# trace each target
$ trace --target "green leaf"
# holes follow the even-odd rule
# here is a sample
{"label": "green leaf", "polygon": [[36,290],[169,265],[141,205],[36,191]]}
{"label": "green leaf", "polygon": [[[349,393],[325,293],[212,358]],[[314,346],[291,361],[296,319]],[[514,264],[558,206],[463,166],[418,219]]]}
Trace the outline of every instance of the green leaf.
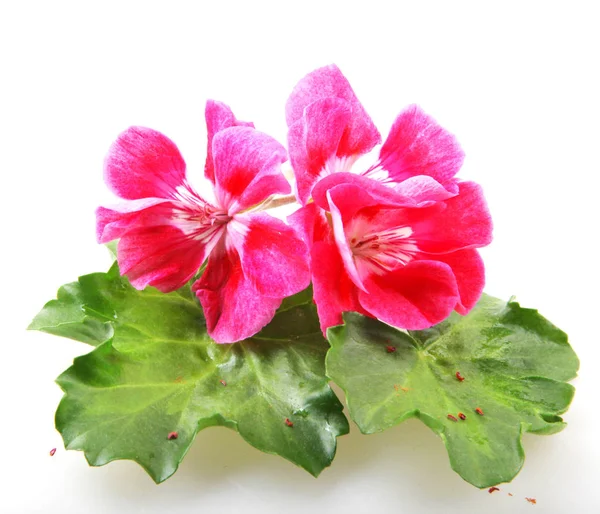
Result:
{"label": "green leaf", "polygon": [[[137,292],[119,273],[116,263],[108,273],[98,273],[81,277],[78,282],[61,288],[58,299],[47,304],[29,327],[99,345],[90,354],[75,359],[74,364],[56,380],[65,393],[56,413],[56,424],[68,449],[83,450],[90,465],[102,465],[117,459],[131,459],[142,465],[157,483],[173,474],[191,445],[197,432],[209,426],[220,425],[237,430],[248,443],[265,452],[282,456],[316,476],[334,460],[337,436],[348,433],[348,424],[339,401],[329,386],[323,365],[328,346],[321,333],[314,306],[304,292],[287,300],[270,324],[252,339],[230,345],[217,345],[207,335],[201,308],[187,286],[173,293],[164,294],[150,288]],[[177,439],[167,439],[170,432],[177,432]],[[294,425],[288,427],[286,417]]]}
{"label": "green leaf", "polygon": [[34,319],[28,328],[66,337],[97,346],[114,336],[115,347],[130,344],[136,345],[145,340],[145,334],[164,339],[206,338],[203,315],[189,286],[169,294],[164,294],[152,288],[139,291],[130,286],[127,280],[119,275],[118,266],[115,262],[108,273],[95,273],[80,277],[78,281],[61,287],[58,292],[56,300],[51,300]]}
{"label": "green leaf", "polygon": [[[328,375],[346,392],[350,415],[364,434],[378,432],[413,417],[418,418],[441,437],[448,451],[452,468],[465,480],[481,488],[512,480],[522,467],[524,456],[521,440],[522,433],[553,434],[566,426],[560,415],[569,407],[575,389],[564,381],[575,378],[579,363],[564,334],[534,310],[522,308],[515,302],[506,302],[484,295],[472,312],[464,318],[454,313],[448,320],[427,330],[405,333],[376,320],[352,313],[345,315],[345,325],[331,328],[328,333],[331,348],[326,359]],[[466,419],[454,421],[448,418],[448,413],[458,418],[459,411],[466,415]],[[464,378],[463,382],[456,378],[457,370]],[[482,408],[483,416],[476,414],[477,407]]]}

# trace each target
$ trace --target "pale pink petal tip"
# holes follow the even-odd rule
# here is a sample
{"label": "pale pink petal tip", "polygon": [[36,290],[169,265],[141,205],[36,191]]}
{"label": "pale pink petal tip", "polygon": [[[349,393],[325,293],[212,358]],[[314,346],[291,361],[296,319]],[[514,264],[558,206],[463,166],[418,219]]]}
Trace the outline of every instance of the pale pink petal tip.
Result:
{"label": "pale pink petal tip", "polygon": [[224,129],[236,126],[241,126],[254,127],[254,123],[237,120],[229,106],[221,102],[213,100],[208,100],[206,104],[205,113],[207,132],[207,154],[205,166],[205,175],[210,181],[214,183],[214,169],[212,151],[212,143],[215,134]]}
{"label": "pale pink petal tip", "polygon": [[381,137],[374,124],[357,98],[348,81],[334,64],[316,70],[306,76],[296,85],[286,104],[286,117],[289,129],[288,140],[290,158],[297,180],[299,197],[302,204],[306,203],[312,187],[319,177],[340,171],[348,171],[351,165],[357,157],[369,151],[377,144],[381,142]]}
{"label": "pale pink petal tip", "polygon": [[464,154],[454,135],[444,129],[418,106],[412,105],[399,114],[394,123],[387,138],[380,151],[380,159],[379,166],[387,171],[391,179],[397,183],[418,175],[428,175],[444,186],[451,184],[453,176],[459,171],[464,159]]}

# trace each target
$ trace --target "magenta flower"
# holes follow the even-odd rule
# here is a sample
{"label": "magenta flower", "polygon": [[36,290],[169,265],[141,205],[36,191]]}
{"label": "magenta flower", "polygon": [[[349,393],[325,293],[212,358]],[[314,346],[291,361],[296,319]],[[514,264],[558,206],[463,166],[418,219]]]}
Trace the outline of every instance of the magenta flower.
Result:
{"label": "magenta flower", "polygon": [[[397,117],[386,140],[380,150],[377,162],[363,170],[354,170],[353,165],[360,156],[369,152],[381,141],[381,136],[345,77],[334,64],[316,70],[306,76],[296,85],[287,102],[286,111],[290,160],[296,176],[297,197],[304,206],[307,202],[316,183],[321,179],[335,173],[353,171],[356,175],[354,181],[363,185],[363,178],[371,178],[382,182],[404,195],[409,195],[416,201],[423,199],[430,201],[449,198],[458,191],[454,176],[461,167],[464,155],[454,136],[446,131],[417,106],[410,106]],[[327,184],[348,180],[337,177]]]}
{"label": "magenta flower", "polygon": [[[472,182],[460,183],[454,178],[465,157],[455,138],[416,106],[409,107],[397,117],[374,165],[358,171],[351,169],[358,157],[372,150],[381,140],[379,133],[339,69],[332,65],[313,71],[298,83],[287,102],[288,141],[290,157],[296,178],[297,196],[304,207],[290,217],[290,221],[303,235],[311,250],[313,288],[322,329],[342,323],[342,311],[354,311],[375,317],[395,326],[414,330],[427,328],[445,319],[454,310],[465,315],[479,299],[484,285],[484,265],[476,249],[491,242],[492,224],[481,188]],[[314,202],[306,204],[312,195]]]}
{"label": "magenta flower", "polygon": [[464,315],[474,306],[481,294],[484,284],[484,266],[476,248],[489,244],[492,230],[491,220],[480,187],[472,182],[459,182],[457,194],[450,199],[417,205],[371,179],[369,190],[352,182],[335,185],[326,192],[326,204],[322,210],[315,201],[297,211],[288,219],[303,235],[311,249],[313,289],[322,329],[342,323],[342,312],[353,311],[374,317],[395,326],[413,330],[424,329],[444,320],[454,310]]}
{"label": "magenta flower", "polygon": [[211,204],[195,192],[186,179],[185,163],[174,143],[164,135],[147,128],[133,127],[121,134],[110,150],[105,162],[105,181],[111,190],[126,201],[117,207],[97,209],[97,234],[99,242],[103,243],[119,238],[117,257],[120,269],[138,290],[150,284],[165,293],[186,285],[207,258],[207,267],[193,288],[204,310],[209,335],[219,343],[235,342],[254,335],[271,320],[282,299],[307,287],[310,281],[307,248],[288,224],[257,210],[270,195],[289,193],[292,189],[281,173],[280,166],[287,159],[285,149],[271,137],[254,129],[252,124],[237,121],[228,107],[218,102],[207,102],[208,148],[205,175],[213,183],[215,200]]}

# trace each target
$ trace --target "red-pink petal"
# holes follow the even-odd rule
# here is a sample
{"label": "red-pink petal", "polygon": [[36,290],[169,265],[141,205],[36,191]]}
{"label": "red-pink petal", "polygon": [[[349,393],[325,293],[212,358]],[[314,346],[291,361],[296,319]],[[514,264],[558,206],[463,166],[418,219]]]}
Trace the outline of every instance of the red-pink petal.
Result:
{"label": "red-pink petal", "polygon": [[365,282],[369,293],[359,291],[359,301],[364,308],[377,318],[393,326],[410,330],[418,330],[427,328],[442,321],[448,317],[459,301],[459,296],[456,281],[451,269],[447,264],[434,261],[414,261],[383,275],[370,275]]}
{"label": "red-pink petal", "polygon": [[335,172],[338,149],[341,141],[351,122],[352,114],[351,106],[348,102],[335,98],[324,98],[313,103],[306,107],[303,117],[291,126],[288,135],[288,144],[290,159],[296,179],[298,196],[301,203],[306,204],[313,186],[320,176],[324,174]]}
{"label": "red-pink petal", "polygon": [[159,132],[143,127],[131,127],[121,134],[111,147],[105,160],[104,171],[105,182],[114,193],[124,199],[137,199],[153,197],[162,198],[171,198],[178,187],[185,183],[185,163],[178,149],[171,140]]}
{"label": "red-pink petal", "polygon": [[322,241],[333,241],[332,232],[325,215],[325,211],[321,209],[314,203],[309,204],[296,210],[294,213],[287,217],[287,220],[290,225],[309,247],[315,242]]}
{"label": "red-pink petal", "polygon": [[274,194],[286,194],[291,192],[291,187],[281,172],[281,164],[287,160],[287,155],[284,147],[271,137],[250,127],[232,127],[220,131],[213,137],[213,155],[215,178],[215,193],[220,207],[227,209],[230,215],[255,205]]}
{"label": "red-pink petal", "polygon": [[247,216],[244,222],[243,237],[233,239],[234,243],[240,255],[243,272],[247,279],[260,295],[280,299],[294,294],[308,287],[310,280],[308,249],[306,245],[295,232],[293,228],[287,225],[282,221],[264,213],[256,213]]}
{"label": "red-pink petal", "polygon": [[[354,206],[355,210],[370,205],[380,204],[392,207],[393,206],[397,207],[406,206],[416,207],[419,200],[403,194],[387,186],[376,180],[357,174],[344,172],[340,172],[325,177],[317,182],[313,189],[312,194],[314,202],[323,209],[329,210],[329,205],[326,193],[334,188],[339,192],[335,194],[336,198],[346,195],[350,196],[350,205]],[[354,193],[360,194],[360,200],[351,198]],[[342,185],[342,189],[336,189]]]}
{"label": "red-pink petal", "polygon": [[298,82],[286,103],[286,120],[289,127],[302,118],[305,110],[312,103],[328,97],[340,99],[350,104],[352,111],[352,118],[347,131],[340,143],[337,156],[346,156],[359,155],[369,151],[377,144],[381,142],[381,137],[374,124],[357,98],[348,81],[335,65],[330,65],[311,72]]}
{"label": "red-pink petal", "polygon": [[203,308],[206,320],[208,333],[217,343],[230,343],[242,340],[254,335],[270,322],[281,302],[281,298],[269,298],[258,293],[244,275],[239,257],[235,251],[226,252],[223,247],[212,253],[209,258],[208,264],[201,278],[194,284],[193,288]]}
{"label": "red-pink petal", "polygon": [[331,198],[330,191],[327,194],[331,215],[335,242],[346,271],[353,283],[361,290],[366,291],[365,286],[360,276],[354,260],[354,256],[352,250],[349,245],[346,236],[344,222],[340,211]]}
{"label": "red-pink petal", "polygon": [[385,142],[381,148],[379,165],[387,171],[393,181],[400,182],[416,175],[427,175],[433,177],[438,182],[445,186],[451,180],[461,167],[464,159],[464,154],[455,137],[450,133],[437,124],[435,120],[429,116],[416,105],[412,105],[403,111],[396,119]]}
{"label": "red-pink petal", "polygon": [[163,292],[168,292],[178,289],[191,279],[200,267],[206,256],[219,237],[218,233],[214,234],[214,239],[205,244],[185,234],[175,226],[166,224],[154,226],[147,226],[126,232],[120,240],[117,247],[117,258],[121,274],[127,276],[133,286],[138,289],[142,289],[148,285],[153,286]]}
{"label": "red-pink petal", "polygon": [[155,225],[168,223],[172,213],[172,203],[165,199],[155,198],[145,198],[147,199],[132,200],[124,202],[111,208],[99,207],[96,211],[96,229],[97,241],[100,243],[105,243],[119,238],[128,231],[142,225],[150,223]]}
{"label": "red-pink petal", "polygon": [[212,142],[215,134],[220,131],[230,127],[239,126],[243,126],[254,127],[253,123],[241,121],[236,119],[231,109],[224,103],[212,100],[207,100],[205,111],[205,116],[207,128],[207,156],[205,166],[205,175],[214,185],[214,169],[212,153]]}
{"label": "red-pink petal", "polygon": [[346,272],[338,250],[334,243],[318,242],[311,247],[311,258],[314,265],[312,269],[313,289],[313,295],[316,305],[322,331],[325,335],[328,327],[343,324],[342,312],[351,311],[369,315],[358,301],[358,290]]}
{"label": "red-pink petal", "polygon": [[456,311],[463,315],[467,314],[475,305],[481,296],[485,283],[485,278],[484,263],[476,249],[466,249],[447,254],[438,255],[434,256],[437,261],[442,261],[450,266],[456,279],[460,296],[460,300],[455,307]]}
{"label": "red-pink petal", "polygon": [[424,252],[435,253],[447,253],[462,249],[481,247],[490,243],[492,238],[492,222],[482,190],[478,184],[471,182],[460,182],[459,187],[459,194],[443,202],[439,202],[432,206],[417,210],[407,210],[407,223],[413,230],[413,237],[417,239],[419,248]]}

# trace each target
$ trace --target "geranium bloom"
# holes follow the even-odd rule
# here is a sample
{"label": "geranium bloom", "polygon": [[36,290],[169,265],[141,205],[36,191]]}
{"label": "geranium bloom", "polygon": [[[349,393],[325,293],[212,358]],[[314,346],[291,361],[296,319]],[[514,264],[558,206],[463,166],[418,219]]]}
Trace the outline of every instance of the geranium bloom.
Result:
{"label": "geranium bloom", "polygon": [[335,185],[326,192],[324,209],[314,202],[298,210],[289,219],[303,234],[311,249],[313,289],[322,329],[342,323],[342,311],[353,311],[372,316],[398,327],[414,330],[427,328],[445,319],[454,310],[464,315],[474,306],[481,294],[484,284],[484,266],[476,248],[488,244],[491,239],[491,220],[479,186],[471,182],[458,183],[458,194],[446,200],[416,204],[371,179],[370,189],[352,182]]}
{"label": "geranium bloom", "polygon": [[209,335],[218,342],[233,342],[252,336],[271,320],[282,299],[307,287],[310,280],[306,247],[289,225],[255,209],[272,194],[288,194],[292,189],[281,173],[280,166],[287,158],[285,149],[271,137],[256,130],[250,124],[238,121],[224,103],[208,102],[206,112],[209,139],[205,175],[213,184],[215,200],[211,204],[195,192],[186,179],[185,163],[174,143],[164,135],[147,128],[133,127],[121,134],[110,150],[105,163],[105,180],[111,191],[127,201],[111,209],[100,207],[97,211],[97,237],[102,243],[119,238],[117,257],[120,269],[139,290],[150,284],[165,293],[182,286],[194,276],[208,257],[207,268],[192,287],[203,306]]}
{"label": "geranium bloom", "polygon": [[[342,323],[342,311],[361,312],[402,328],[423,329],[443,320],[454,310],[466,315],[480,297],[484,284],[484,266],[476,249],[491,241],[491,220],[480,187],[470,182],[460,183],[454,177],[462,164],[464,155],[455,138],[416,106],[409,107],[397,117],[375,163],[362,170],[352,169],[355,161],[382,141],[380,135],[340,70],[332,65],[314,71],[301,80],[292,92],[286,107],[289,153],[296,178],[297,196],[304,207],[290,217],[310,246],[314,295],[323,329]],[[314,202],[306,204],[312,195]]]}
{"label": "geranium bloom", "polygon": [[441,127],[418,107],[413,105],[404,110],[396,119],[385,142],[380,149],[378,162],[362,170],[353,169],[353,165],[360,156],[369,152],[381,141],[381,136],[345,77],[334,64],[316,70],[304,77],[295,87],[288,100],[286,107],[286,118],[289,129],[288,142],[290,158],[296,178],[297,194],[300,202],[305,206],[315,184],[322,178],[335,173],[351,171],[365,177],[379,180],[402,194],[409,195],[414,199],[425,198],[431,200],[448,198],[457,192],[455,175],[461,167],[464,155],[454,136]]}

